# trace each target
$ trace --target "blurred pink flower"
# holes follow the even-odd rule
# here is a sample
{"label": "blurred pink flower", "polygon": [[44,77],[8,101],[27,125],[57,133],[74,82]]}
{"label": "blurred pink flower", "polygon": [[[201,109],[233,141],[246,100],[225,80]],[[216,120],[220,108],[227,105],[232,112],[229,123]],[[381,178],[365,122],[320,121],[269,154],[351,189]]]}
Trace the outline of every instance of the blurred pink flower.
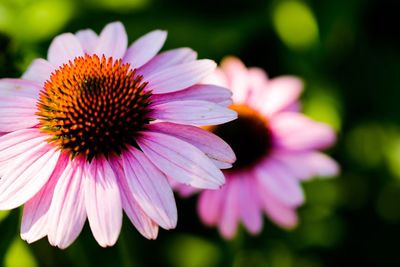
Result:
{"label": "blurred pink flower", "polygon": [[67,248],[81,232],[87,217],[94,237],[101,246],[112,246],[116,241],[121,229],[123,210],[141,234],[150,239],[156,239],[159,226],[166,229],[175,228],[177,221],[177,210],[172,190],[166,177],[193,187],[215,189],[224,184],[224,176],[213,162],[231,163],[236,159],[229,146],[219,138],[196,126],[219,124],[235,119],[237,114],[226,107],[232,103],[230,90],[213,85],[196,85],[201,80],[215,69],[215,62],[208,60],[196,60],[197,54],[189,48],[180,48],[157,54],[166,40],[166,32],[158,30],[146,34],[127,47],[127,36],[123,24],[116,22],[107,25],[99,35],[89,29],[80,31],[75,34],[67,33],[57,36],[50,45],[47,59],[35,59],[21,79],[0,79],[0,86],[0,144],[0,209],[12,209],[24,204],[21,231],[22,238],[28,242],[33,242],[47,235],[50,243],[61,248]]}
{"label": "blurred pink flower", "polygon": [[[293,228],[298,222],[296,210],[304,201],[304,196],[300,185],[301,181],[317,176],[335,176],[338,172],[338,164],[327,156],[317,151],[329,147],[335,140],[335,132],[327,125],[316,122],[299,113],[299,107],[298,98],[302,89],[302,83],[297,77],[285,76],[269,79],[263,70],[256,68],[247,69],[239,59],[233,58],[226,58],[215,72],[207,78],[206,82],[232,89],[234,103],[231,107],[238,112],[238,119],[223,125],[209,127],[210,131],[218,135],[230,145],[236,154],[237,159],[232,168],[224,171],[227,182],[220,190],[205,190],[200,193],[198,204],[198,212],[203,222],[208,225],[218,227],[222,236],[229,239],[235,235],[238,224],[241,221],[251,234],[256,234],[261,231],[263,222],[262,213],[266,213],[272,221],[284,228]],[[181,186],[177,186],[177,190],[184,195],[190,194],[194,190]],[[231,167],[227,163],[226,168]]]}

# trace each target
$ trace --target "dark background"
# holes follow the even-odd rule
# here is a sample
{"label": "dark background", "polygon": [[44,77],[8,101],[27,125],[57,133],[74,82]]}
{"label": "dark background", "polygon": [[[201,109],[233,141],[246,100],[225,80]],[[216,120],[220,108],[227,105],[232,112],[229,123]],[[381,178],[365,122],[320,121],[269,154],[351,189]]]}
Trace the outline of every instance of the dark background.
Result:
{"label": "dark background", "polygon": [[183,199],[176,195],[179,215],[178,228],[170,231],[161,230],[157,241],[148,241],[139,234],[126,218],[118,243],[112,248],[103,249],[96,244],[87,225],[76,242],[65,251],[51,247],[46,238],[29,246],[19,238],[20,210],[0,211],[0,265],[13,266],[173,266],[181,267],[226,266],[242,267],[255,266],[279,267],[400,266],[400,105],[400,41],[399,18],[400,2],[387,0],[364,1],[360,0],[311,1],[203,0],[109,0],[0,0],[0,77],[19,77],[34,58],[45,57],[52,38],[59,33],[91,28],[98,32],[108,23],[117,20],[124,22],[131,42],[148,31],[159,28],[168,30],[169,35],[164,49],[188,46],[199,52],[199,58],[210,58],[219,62],[225,55],[237,55],[246,65],[263,67],[271,77],[287,74],[301,76],[306,84],[302,99],[304,112],[315,119],[330,124],[337,130],[339,138],[336,147],[328,151],[342,166],[341,175],[335,179],[316,179],[302,184],[308,201],[299,211],[301,224],[292,231],[281,230],[265,218],[263,233],[254,238],[241,229],[233,241],[222,240],[216,230],[201,225],[196,214],[195,198]]}

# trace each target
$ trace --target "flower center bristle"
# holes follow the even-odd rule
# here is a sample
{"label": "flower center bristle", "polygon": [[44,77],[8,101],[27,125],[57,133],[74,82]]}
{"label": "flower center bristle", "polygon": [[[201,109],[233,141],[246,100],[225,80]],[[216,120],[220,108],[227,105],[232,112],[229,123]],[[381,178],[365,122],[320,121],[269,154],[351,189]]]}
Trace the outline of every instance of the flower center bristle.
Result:
{"label": "flower center bristle", "polygon": [[143,77],[136,74],[136,70],[132,70],[129,64],[123,64],[120,59],[116,60],[102,56],[101,60],[97,55],[86,55],[75,59],[57,69],[45,83],[37,104],[41,130],[50,135],[49,142],[70,153],[72,157],[82,155],[89,161],[100,154],[107,156],[112,153],[120,154],[128,145],[138,146],[135,140],[139,131],[150,122],[149,114],[151,110],[149,107],[151,92],[145,91],[147,82],[143,82]]}
{"label": "flower center bristle", "polygon": [[249,168],[253,166],[263,157],[268,154],[272,146],[272,139],[271,134],[267,126],[267,122],[256,110],[244,105],[232,105],[230,108],[238,112],[238,119],[221,125],[211,127],[210,130],[228,143],[236,154],[237,159],[232,168],[226,171]]}

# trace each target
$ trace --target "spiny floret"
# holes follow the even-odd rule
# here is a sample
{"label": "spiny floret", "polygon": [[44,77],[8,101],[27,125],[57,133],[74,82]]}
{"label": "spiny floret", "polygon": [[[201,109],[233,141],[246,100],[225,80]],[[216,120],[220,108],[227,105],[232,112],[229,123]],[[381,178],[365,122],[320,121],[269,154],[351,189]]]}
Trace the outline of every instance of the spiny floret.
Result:
{"label": "spiny floret", "polygon": [[41,92],[38,103],[38,115],[40,119],[40,127],[42,131],[50,135],[49,142],[70,153],[72,157],[83,154],[90,162],[98,153],[107,156],[111,153],[120,154],[127,144],[136,146],[135,138],[144,125],[150,122],[149,114],[151,110],[149,108],[151,93],[145,90],[147,83],[143,81],[143,77],[136,74],[136,70],[132,70],[129,64],[123,64],[121,60],[106,59],[104,55],[100,58],[95,55],[86,55],[75,59],[57,69],[45,83],[44,88]]}

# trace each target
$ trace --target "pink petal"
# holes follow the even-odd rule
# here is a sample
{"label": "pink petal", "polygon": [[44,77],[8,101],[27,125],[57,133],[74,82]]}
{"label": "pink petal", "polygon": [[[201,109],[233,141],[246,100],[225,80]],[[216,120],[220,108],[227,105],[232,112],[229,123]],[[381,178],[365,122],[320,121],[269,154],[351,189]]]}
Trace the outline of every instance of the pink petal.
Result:
{"label": "pink petal", "polygon": [[265,162],[260,164],[254,170],[254,174],[259,183],[259,185],[263,188],[264,192],[267,192],[272,195],[286,205],[291,206],[297,206],[301,205],[304,201],[304,194],[297,179],[291,175],[290,171],[287,170],[277,162],[270,159]]}
{"label": "pink petal", "polygon": [[238,203],[240,215],[244,224],[251,234],[258,234],[261,230],[263,225],[262,214],[256,187],[256,182],[253,177],[249,177],[243,176],[245,177],[238,177],[237,182],[240,189],[238,195],[239,193],[239,199]]}
{"label": "pink petal", "polygon": [[99,39],[98,35],[92,30],[91,29],[88,29],[84,30],[77,31],[75,35],[79,41],[83,49],[84,53],[91,54],[92,54],[94,50],[98,43]]}
{"label": "pink petal", "polygon": [[32,98],[16,96],[14,97],[0,97],[0,132],[10,132],[18,130],[32,127],[38,124],[39,122],[35,114],[37,111],[36,105],[36,101]]}
{"label": "pink petal", "polygon": [[221,210],[223,206],[223,202],[225,199],[225,195],[227,186],[223,186],[220,190],[205,190],[201,192],[199,196],[197,209],[200,217],[203,223],[212,226],[217,224],[221,216]]}
{"label": "pink petal", "polygon": [[16,96],[21,97],[25,97],[37,99],[40,91],[42,88],[37,82],[19,79],[0,79],[0,97],[14,97]]}
{"label": "pink petal", "polygon": [[166,68],[186,62],[195,61],[197,57],[197,53],[189,48],[178,48],[167,51],[163,52],[157,55],[144,65],[138,69],[138,73],[145,76],[145,77],[153,73],[158,72]]}
{"label": "pink petal", "polygon": [[224,72],[219,68],[217,68],[209,75],[204,78],[201,82],[203,84],[210,84],[222,87],[227,88],[230,90],[227,78]]}
{"label": "pink petal", "polygon": [[46,142],[41,142],[27,151],[15,157],[6,170],[2,175],[0,182],[0,209],[13,209],[25,203],[31,198],[43,187],[50,177],[57,163],[60,153],[58,150],[57,152]]}
{"label": "pink petal", "polygon": [[22,74],[22,79],[37,82],[39,86],[43,86],[45,82],[45,81],[49,80],[51,74],[55,69],[55,67],[46,60],[42,59],[35,59],[30,65],[23,75]]}
{"label": "pink petal", "polygon": [[223,207],[221,209],[221,217],[219,221],[219,229],[222,236],[227,239],[231,239],[235,236],[237,229],[237,225],[238,227],[240,213],[239,206],[240,197],[239,193],[240,191],[240,187],[237,180],[231,177],[227,177],[228,182],[226,185],[226,190],[224,193]]}
{"label": "pink petal", "polygon": [[189,124],[200,126],[222,124],[233,120],[237,118],[237,113],[232,110],[210,102],[198,100],[188,100],[186,101],[174,101],[161,104],[154,104],[154,110],[151,115],[157,119],[178,123]]}
{"label": "pink petal", "polygon": [[149,159],[162,171],[169,177],[179,182],[190,185],[194,187],[213,189],[217,188],[223,184],[225,179],[222,173],[208,158],[204,153],[194,146],[175,137],[160,133],[154,132],[141,132],[141,136],[137,140],[140,147]]}
{"label": "pink petal", "polygon": [[147,215],[162,227],[166,229],[171,229],[176,227],[177,219],[177,213],[176,206],[172,190],[164,174],[157,169],[142,152],[132,147],[128,151],[124,152],[122,156],[126,181],[129,187],[131,194]]}
{"label": "pink petal", "polygon": [[117,159],[112,159],[110,162],[118,181],[118,184],[120,189],[122,206],[127,215],[132,223],[141,234],[148,239],[156,239],[158,232],[158,224],[153,221],[142,209],[134,198],[130,190],[126,180],[121,160]]}
{"label": "pink petal", "polygon": [[60,176],[54,191],[55,193],[52,200],[48,215],[48,238],[51,245],[56,246],[62,249],[68,247],[77,238],[83,227],[86,219],[86,214],[84,194],[83,175],[83,167],[85,163],[83,159],[76,158],[72,161],[69,161],[68,164]]}
{"label": "pink petal", "polygon": [[305,150],[320,149],[328,147],[333,144],[336,138],[334,131],[331,127],[323,123],[316,122],[299,113],[287,112],[277,115],[270,119],[270,126],[275,138],[275,143],[278,147],[291,150]]}
{"label": "pink petal", "polygon": [[104,54],[107,58],[111,56],[114,60],[123,58],[127,48],[128,41],[126,32],[124,26],[119,22],[115,22],[106,25],[100,34],[97,46],[94,50],[94,54],[100,55]]}
{"label": "pink petal", "polygon": [[339,171],[339,166],[334,160],[327,156],[321,153],[317,152],[303,152],[299,153],[281,152],[276,155],[276,159],[282,163],[295,177],[301,180],[306,180],[316,176],[331,177],[337,175]]}
{"label": "pink petal", "polygon": [[118,238],[121,229],[123,216],[122,211],[121,199],[117,182],[116,177],[108,161],[103,158],[96,158],[89,164],[87,166],[84,188],[85,196],[85,204],[90,227],[97,242],[103,247],[111,246],[114,245]]}
{"label": "pink petal", "polygon": [[141,37],[137,40],[129,47],[124,56],[123,61],[130,64],[132,68],[138,68],[145,64],[150,60],[157,54],[164,44],[167,36],[167,31],[155,30]]}
{"label": "pink petal", "polygon": [[237,58],[233,57],[226,57],[221,63],[221,67],[227,78],[228,84],[228,88],[232,90],[233,94],[233,99],[235,103],[243,103],[247,97],[249,90],[249,82],[248,71],[244,64]]}
{"label": "pink petal", "polygon": [[54,39],[50,45],[48,52],[48,59],[51,64],[57,68],[65,64],[79,56],[83,56],[84,54],[82,47],[78,39],[73,34],[69,33],[65,33],[58,36]]}
{"label": "pink petal", "polygon": [[258,106],[263,113],[269,115],[276,113],[296,102],[300,95],[302,90],[303,84],[301,80],[295,77],[289,76],[282,76],[273,79],[269,81],[267,85],[267,89],[265,92],[264,97],[259,99],[265,100],[263,104],[260,102]]}
{"label": "pink petal", "polygon": [[52,174],[47,182],[37,194],[27,202],[24,206],[21,227],[21,238],[29,243],[34,242],[42,238],[47,235],[48,229],[48,212],[50,207],[54,192],[55,187],[59,177],[64,170],[69,160],[67,155],[63,155],[65,156],[60,156],[56,166]]}
{"label": "pink petal", "polygon": [[176,92],[161,94],[156,94],[152,96],[152,102],[155,104],[160,104],[172,101],[200,100],[202,100],[215,103],[222,106],[228,107],[233,103],[231,97],[232,95],[231,91],[223,87],[212,85],[194,85],[185,90],[181,90]]}
{"label": "pink petal", "polygon": [[171,67],[154,72],[149,75],[144,77],[145,80],[149,82],[147,88],[153,92],[154,94],[167,93],[181,90],[191,86],[197,83],[212,72],[216,67],[216,63],[210,60],[197,60],[189,62],[171,66]]}
{"label": "pink petal", "polygon": [[[27,151],[41,144],[46,142],[43,134],[39,134],[39,130],[38,132],[37,129],[24,129],[7,134],[3,135],[0,139],[0,177],[9,170],[10,166],[13,166],[14,159]],[[34,133],[28,132],[33,131]]]}
{"label": "pink petal", "polygon": [[278,225],[285,228],[291,228],[295,227],[298,223],[298,218],[296,212],[296,207],[291,207],[284,205],[279,201],[269,194],[265,194],[262,190],[259,194],[262,200],[263,205],[266,212],[272,221]]}
{"label": "pink petal", "polygon": [[155,123],[148,126],[149,130],[152,131],[164,133],[173,136],[177,137],[182,140],[193,145],[198,148],[203,152],[210,158],[223,163],[231,164],[236,161],[236,157],[233,151],[227,143],[217,136],[207,131],[197,127],[187,125],[183,125],[165,122]]}

